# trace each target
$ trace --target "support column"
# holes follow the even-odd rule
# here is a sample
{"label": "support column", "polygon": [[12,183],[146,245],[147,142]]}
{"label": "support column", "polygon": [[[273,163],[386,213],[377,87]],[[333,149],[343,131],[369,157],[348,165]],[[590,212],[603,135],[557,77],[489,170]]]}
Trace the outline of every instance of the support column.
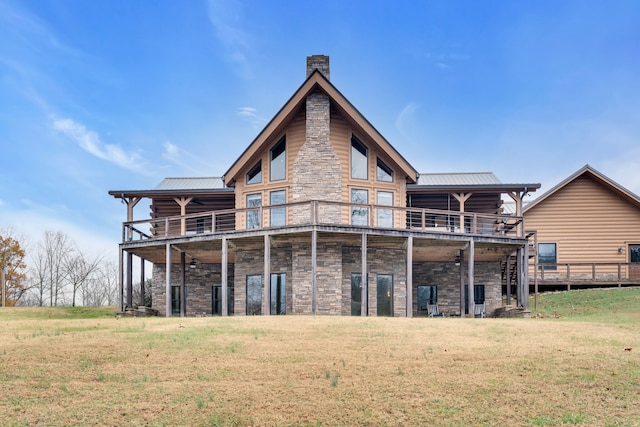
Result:
{"label": "support column", "polygon": [[474,295],[474,270],[475,244],[474,240],[469,241],[468,260],[468,272],[467,270],[468,278],[468,297],[469,317],[474,317],[475,306]]}
{"label": "support column", "polygon": [[263,315],[270,315],[271,304],[270,289],[270,235],[265,233],[264,240],[264,292]]}
{"label": "support column", "polygon": [[361,281],[362,285],[361,308],[361,316],[368,316],[368,288],[367,265],[367,237],[366,233],[362,233],[361,240]]}
{"label": "support column", "polygon": [[193,197],[182,197],[178,198],[174,198],[174,201],[179,204],[181,212],[181,234],[179,235],[184,236],[186,233],[186,221],[184,216],[186,215],[186,206],[191,202],[192,198]]}
{"label": "support column", "polygon": [[465,290],[465,285],[464,262],[464,250],[461,249],[459,252],[459,263],[460,285],[460,316],[461,318],[465,317],[466,305],[464,296]]}
{"label": "support column", "polygon": [[511,255],[508,255],[506,259],[505,276],[506,274],[506,304],[509,305],[511,304],[511,276],[510,272],[511,268]]}
{"label": "support column", "polygon": [[[129,197],[131,198],[122,197],[121,199],[126,203],[127,207],[127,222],[132,222],[134,217],[133,210],[136,205],[142,198],[140,197]],[[128,241],[131,241],[133,237],[133,231],[131,227],[126,227],[128,228],[127,237],[126,235]]]}
{"label": "support column", "polygon": [[123,264],[124,254],[124,249],[119,249],[118,283],[118,300],[119,312],[123,313],[125,304],[124,299],[124,268]]}
{"label": "support column", "polygon": [[221,261],[221,286],[222,308],[222,316],[228,316],[228,263],[228,245],[227,238],[223,236],[222,240]]}
{"label": "support column", "polygon": [[180,304],[180,316],[185,318],[186,314],[186,253],[183,251],[181,251],[180,256],[181,273]]}
{"label": "support column", "polygon": [[140,298],[139,305],[141,306],[145,306],[145,262],[144,258],[140,258],[141,262],[140,269]]}
{"label": "support column", "polygon": [[523,305],[525,310],[529,310],[529,281],[528,277],[529,251],[529,246],[527,241],[523,249],[523,287],[522,291],[523,299]]}
{"label": "support column", "polygon": [[459,210],[461,214],[459,217],[459,225],[461,233],[466,233],[464,221],[465,203],[473,193],[451,193],[454,197],[459,203]]}
{"label": "support column", "polygon": [[516,296],[516,304],[518,307],[522,306],[522,251],[520,247],[516,252],[516,261],[517,265],[516,266],[517,271]]}
{"label": "support column", "polygon": [[317,295],[316,297],[317,289],[317,283],[316,279],[317,273],[317,230],[314,229],[312,232],[311,253],[311,288],[312,310],[313,315],[317,314]]}
{"label": "support column", "polygon": [[166,305],[165,312],[166,317],[171,317],[171,285],[172,263],[171,251],[172,249],[171,244],[167,243],[166,246],[166,253],[165,284],[166,296],[165,301]]}
{"label": "support column", "polygon": [[133,277],[133,254],[127,251],[127,258],[126,263],[127,275],[126,279],[127,285],[127,289],[126,308],[131,309],[133,306],[133,283],[132,285]]}
{"label": "support column", "polygon": [[409,236],[407,240],[406,273],[406,286],[407,298],[406,317],[413,317],[413,292],[412,294],[413,286],[412,267],[413,263],[412,259],[413,245],[413,236]]}

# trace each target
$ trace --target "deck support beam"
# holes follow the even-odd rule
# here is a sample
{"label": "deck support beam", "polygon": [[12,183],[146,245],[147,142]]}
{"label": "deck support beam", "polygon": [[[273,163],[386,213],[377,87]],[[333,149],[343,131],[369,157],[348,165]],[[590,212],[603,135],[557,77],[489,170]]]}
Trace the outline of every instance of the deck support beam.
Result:
{"label": "deck support beam", "polygon": [[506,305],[511,305],[511,255],[508,255],[506,259],[505,273],[506,279]]}
{"label": "deck support beam", "polygon": [[270,251],[271,247],[269,234],[265,234],[264,237],[264,302],[263,306],[264,308],[263,315],[270,315],[271,301],[270,290]]}
{"label": "deck support beam", "polygon": [[460,289],[460,318],[465,317],[466,308],[466,304],[464,296],[465,294],[465,285],[464,264],[465,252],[462,248],[459,252],[459,263]]}
{"label": "deck support beam", "polygon": [[180,300],[180,316],[185,318],[186,314],[186,253],[183,251],[180,252],[181,277]]}
{"label": "deck support beam", "polygon": [[407,295],[406,302],[406,316],[410,318],[413,316],[413,296],[412,292],[413,288],[413,282],[412,269],[413,263],[412,259],[413,251],[413,236],[409,236],[407,239],[406,270],[406,291]]}
{"label": "deck support beam", "polygon": [[222,316],[228,316],[228,263],[228,242],[226,237],[222,237],[221,262],[221,278]]}
{"label": "deck support beam", "polygon": [[368,288],[367,265],[367,235],[364,231],[361,236],[361,282],[362,286],[361,307],[361,316],[368,316]]}
{"label": "deck support beam", "polygon": [[469,317],[474,317],[475,310],[474,287],[474,277],[475,271],[474,267],[475,247],[475,243],[474,239],[469,241],[468,258],[468,265],[467,269],[468,281],[468,303]]}
{"label": "deck support beam", "polygon": [[311,253],[311,288],[312,310],[313,315],[317,314],[317,295],[316,297],[317,289],[317,282],[316,278],[317,274],[317,230],[314,229],[312,232]]}
{"label": "deck support beam", "polygon": [[141,306],[145,306],[145,259],[141,257],[140,258],[140,296],[139,305]]}
{"label": "deck support beam", "polygon": [[118,292],[118,296],[119,312],[123,313],[125,304],[124,299],[124,273],[123,268],[124,250],[120,248],[119,250],[118,269],[118,283],[119,287]]}
{"label": "deck support beam", "polygon": [[133,308],[133,254],[127,251],[126,264],[126,277],[127,289],[126,308],[129,309]]}
{"label": "deck support beam", "polygon": [[172,263],[172,255],[171,257],[172,246],[169,242],[166,245],[166,254],[165,283],[165,292],[166,290],[165,303],[166,304],[165,313],[166,317],[171,317],[171,285]]}

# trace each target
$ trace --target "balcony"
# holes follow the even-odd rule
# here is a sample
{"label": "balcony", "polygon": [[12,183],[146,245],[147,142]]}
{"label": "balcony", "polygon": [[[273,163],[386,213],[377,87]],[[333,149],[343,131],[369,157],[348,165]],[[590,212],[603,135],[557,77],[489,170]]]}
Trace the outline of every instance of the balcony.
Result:
{"label": "balcony", "polygon": [[525,238],[521,227],[522,217],[500,214],[465,213],[453,211],[332,202],[315,200],[295,203],[237,209],[219,210],[186,215],[133,221],[123,223],[122,241],[126,242],[228,233],[278,229],[302,226],[332,226],[346,228],[370,228],[378,230],[409,230],[417,232],[445,234],[467,234],[491,237]]}

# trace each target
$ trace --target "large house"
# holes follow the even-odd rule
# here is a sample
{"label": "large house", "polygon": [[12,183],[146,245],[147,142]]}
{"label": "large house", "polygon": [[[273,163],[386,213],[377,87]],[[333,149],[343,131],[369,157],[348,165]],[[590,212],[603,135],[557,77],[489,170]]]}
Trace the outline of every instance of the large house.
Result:
{"label": "large house", "polygon": [[[420,174],[330,82],[329,57],[320,55],[307,58],[307,78],[222,177],[164,179],[154,190],[115,190],[108,193],[126,203],[128,209],[120,246],[120,280],[121,310],[133,308],[133,257],[153,263],[152,307],[165,315],[227,315],[312,314],[372,316],[417,316],[442,313],[449,316],[492,315],[502,304],[502,285],[515,285],[517,306],[528,307],[527,265],[529,245],[522,221],[522,198],[541,184],[503,184],[491,173]],[[141,199],[150,199],[150,214],[139,220],[134,219],[134,208]],[[502,214],[502,195],[507,195],[515,201],[516,214]]]}
{"label": "large house", "polygon": [[636,195],[589,165],[586,165],[527,205],[523,211],[527,229],[537,232],[538,267],[530,266],[530,277],[535,272],[537,281],[546,286],[578,287],[635,284],[640,284],[640,198]]}

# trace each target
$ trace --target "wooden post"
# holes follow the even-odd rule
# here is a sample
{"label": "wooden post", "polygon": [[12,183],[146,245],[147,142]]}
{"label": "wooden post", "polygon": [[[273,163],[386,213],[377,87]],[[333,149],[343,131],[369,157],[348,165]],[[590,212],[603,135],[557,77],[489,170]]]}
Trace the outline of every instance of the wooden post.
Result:
{"label": "wooden post", "polygon": [[461,234],[466,232],[465,227],[464,221],[465,215],[464,216],[465,208],[465,202],[471,197],[472,193],[451,193],[454,197],[459,203],[459,210],[461,214],[459,217],[460,224],[459,225]]}
{"label": "wooden post", "polygon": [[127,258],[126,262],[127,274],[126,278],[127,286],[127,291],[126,308],[133,308],[133,283],[132,285],[133,277],[133,254],[127,251]]}
{"label": "wooden post", "polygon": [[[136,205],[141,199],[140,197],[131,197],[127,198],[123,197],[121,199],[126,203],[127,207],[127,222],[132,222],[134,217],[133,213],[133,209]],[[132,227],[129,227],[128,232],[128,240],[131,241],[133,236],[133,234]]]}
{"label": "wooden post", "polygon": [[124,251],[121,247],[119,250],[118,282],[119,282],[118,298],[119,310],[121,313],[124,312],[124,304],[125,306],[124,297],[124,270],[123,263],[124,255]]}
{"label": "wooden post", "polygon": [[311,253],[311,286],[312,308],[312,313],[313,315],[317,314],[317,296],[316,298],[317,286],[316,276],[317,274],[317,230],[314,229],[312,232]]}
{"label": "wooden post", "polygon": [[522,279],[523,281],[522,272],[522,248],[518,248],[516,252],[516,270],[517,274],[516,279],[517,283],[516,284],[516,303],[517,307],[522,307]]}
{"label": "wooden post", "polygon": [[171,287],[172,261],[171,252],[172,248],[170,243],[166,243],[166,258],[165,279],[166,301],[166,307],[165,311],[166,317],[171,317]]}
{"label": "wooden post", "polygon": [[221,283],[222,305],[222,316],[228,316],[228,276],[228,245],[227,238],[223,236],[222,240],[221,261]]}
{"label": "wooden post", "polygon": [[141,286],[140,291],[140,298],[139,305],[141,306],[145,306],[145,262],[144,258],[140,258],[141,262],[140,269],[140,282]]}
{"label": "wooden post", "polygon": [[361,301],[361,316],[368,316],[368,288],[367,265],[367,235],[363,231],[361,238],[361,276],[362,292]]}
{"label": "wooden post", "polygon": [[506,304],[509,305],[511,304],[511,276],[510,272],[511,268],[511,255],[508,255],[506,259],[506,265],[505,269],[506,279]]}
{"label": "wooden post", "polygon": [[180,303],[180,316],[185,318],[186,314],[186,254],[183,250],[180,254],[181,274],[181,282]]}
{"label": "wooden post", "polygon": [[464,297],[465,282],[464,267],[464,250],[461,249],[459,252],[460,262],[459,261],[460,284],[460,316],[461,318],[465,317],[466,305]]}
{"label": "wooden post", "polygon": [[474,264],[475,252],[475,243],[474,239],[469,241],[468,258],[468,269],[467,273],[468,277],[468,298],[469,316],[473,318],[475,309],[474,292],[474,278],[475,268]]}
{"label": "wooden post", "polygon": [[523,261],[522,265],[523,271],[523,295],[524,309],[527,310],[529,309],[529,280],[528,275],[529,255],[529,250],[528,239],[523,249]]}
{"label": "wooden post", "polygon": [[193,197],[177,197],[173,199],[179,204],[181,213],[181,230],[180,235],[183,236],[186,234],[186,220],[184,217],[186,214],[186,206],[191,202],[192,198]]}
{"label": "wooden post", "polygon": [[265,234],[264,237],[264,302],[263,306],[265,308],[262,315],[270,315],[271,304],[270,289],[270,238],[269,234]]}
{"label": "wooden post", "polygon": [[406,310],[406,316],[410,318],[413,314],[413,302],[412,293],[413,287],[412,268],[413,236],[409,236],[407,239],[406,270],[406,291],[407,295],[406,302],[407,305]]}

